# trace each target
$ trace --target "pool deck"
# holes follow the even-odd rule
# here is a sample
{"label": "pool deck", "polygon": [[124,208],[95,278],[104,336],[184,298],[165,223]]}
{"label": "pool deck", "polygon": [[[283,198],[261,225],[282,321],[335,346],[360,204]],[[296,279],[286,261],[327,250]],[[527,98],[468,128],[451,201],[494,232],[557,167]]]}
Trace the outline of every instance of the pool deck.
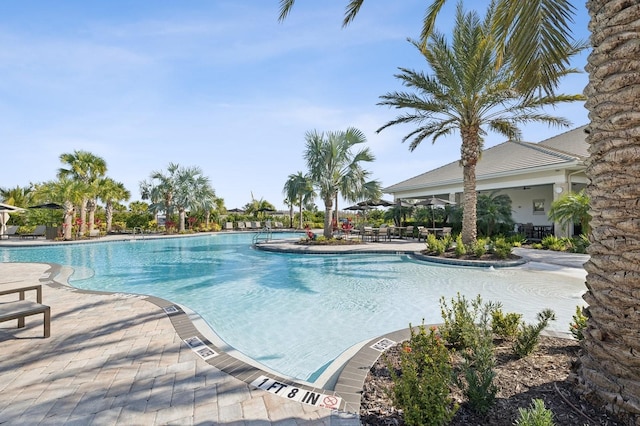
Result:
{"label": "pool deck", "polygon": [[[362,344],[353,351],[323,388],[277,376],[237,357],[212,337],[194,314],[166,300],[139,295],[117,294],[79,290],[66,285],[71,269],[57,264],[0,263],[0,287],[17,287],[24,284],[42,284],[43,302],[52,308],[51,338],[42,338],[42,320],[40,316],[27,317],[25,329],[16,329],[13,321],[0,324],[0,424],[128,424],[323,425],[360,425],[357,412],[364,377],[387,343],[407,338],[405,329]],[[354,246],[305,246],[283,242],[269,243],[272,249],[303,252],[376,252],[409,253],[421,250],[425,243],[412,240],[393,240]],[[517,254],[530,261],[527,267],[549,269],[581,276],[586,275],[582,266],[589,256],[516,248]],[[315,397],[306,403],[288,399],[275,391],[284,386]],[[41,240],[32,241],[10,239],[0,241],[1,246],[50,244]],[[339,409],[322,408],[322,400],[333,401],[340,397]],[[268,377],[272,386],[267,391],[254,386]],[[197,337],[203,345],[191,347],[184,341]],[[96,241],[127,238],[127,236],[101,238]],[[0,296],[0,302],[12,300],[10,296]],[[27,293],[27,300],[36,297]]]}

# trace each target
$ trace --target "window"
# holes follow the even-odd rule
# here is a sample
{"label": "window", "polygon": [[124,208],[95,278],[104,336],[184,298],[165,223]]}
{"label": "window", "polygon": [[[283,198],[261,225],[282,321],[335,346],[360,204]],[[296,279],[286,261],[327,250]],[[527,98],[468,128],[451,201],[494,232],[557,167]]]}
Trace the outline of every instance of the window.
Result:
{"label": "window", "polygon": [[533,200],[533,214],[544,214],[545,212],[545,200],[543,199],[539,199],[537,200]]}

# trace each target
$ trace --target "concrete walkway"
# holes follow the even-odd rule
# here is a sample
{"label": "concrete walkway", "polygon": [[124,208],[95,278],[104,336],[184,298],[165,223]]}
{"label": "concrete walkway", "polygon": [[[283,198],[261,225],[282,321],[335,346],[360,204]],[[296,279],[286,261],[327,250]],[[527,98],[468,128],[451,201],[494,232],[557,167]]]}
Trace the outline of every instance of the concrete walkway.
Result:
{"label": "concrete walkway", "polygon": [[[38,316],[27,318],[25,329],[16,329],[14,321],[0,324],[0,424],[77,424],[82,425],[137,424],[313,425],[359,425],[358,415],[290,400],[250,385],[251,380],[235,378],[258,374],[245,364],[233,364],[225,359],[214,362],[206,360],[183,341],[195,330],[185,315],[167,314],[167,302],[157,298],[81,291],[65,285],[71,270],[57,265],[0,263],[0,289],[41,282],[43,289],[43,300],[52,310],[51,338],[42,338],[42,319]],[[518,254],[531,260],[577,271],[588,257],[535,250],[518,249]],[[425,245],[414,240],[396,240],[389,242],[352,246],[332,246],[330,251],[405,252],[421,250]],[[317,247],[294,245],[301,251],[317,251]],[[14,300],[11,296],[0,296],[0,302]],[[35,294],[28,294],[27,300],[35,300]],[[358,365],[358,371],[366,368]]]}

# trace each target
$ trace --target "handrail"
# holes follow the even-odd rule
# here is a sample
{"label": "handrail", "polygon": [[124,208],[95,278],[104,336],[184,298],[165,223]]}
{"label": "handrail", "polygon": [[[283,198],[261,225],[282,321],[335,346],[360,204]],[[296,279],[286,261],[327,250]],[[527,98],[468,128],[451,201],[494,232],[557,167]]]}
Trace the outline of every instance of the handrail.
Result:
{"label": "handrail", "polygon": [[272,235],[272,232],[271,227],[266,226],[262,228],[260,232],[256,233],[253,237],[253,245],[257,244],[259,242],[267,242],[271,239]]}
{"label": "handrail", "polygon": [[140,235],[141,235],[144,240],[144,237],[143,232],[141,227],[134,227],[133,229],[132,236],[135,241],[136,230],[138,230]]}

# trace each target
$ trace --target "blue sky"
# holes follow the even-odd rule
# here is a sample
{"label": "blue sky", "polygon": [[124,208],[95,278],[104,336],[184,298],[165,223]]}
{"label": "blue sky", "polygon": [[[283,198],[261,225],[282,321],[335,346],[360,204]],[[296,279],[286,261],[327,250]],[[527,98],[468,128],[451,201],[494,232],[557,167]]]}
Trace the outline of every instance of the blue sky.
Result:
{"label": "blue sky", "polygon": [[[282,189],[288,175],[306,170],[303,158],[305,132],[344,130],[351,125],[363,131],[377,160],[367,167],[385,187],[460,158],[458,137],[424,143],[411,153],[401,139],[411,128],[396,126],[376,135],[375,130],[396,116],[397,112],[376,104],[380,95],[401,88],[394,76],[399,66],[423,71],[424,59],[405,39],[418,37],[426,2],[417,0],[368,0],[354,22],[346,29],[341,26],[346,0],[298,0],[286,22],[278,23],[278,0],[106,1],[75,1],[22,0],[0,4],[0,138],[3,149],[0,187],[8,188],[55,179],[61,153],[85,149],[107,160],[108,176],[125,184],[132,194],[132,200],[140,200],[139,183],[155,170],[165,170],[169,162],[200,167],[228,208],[241,207],[254,197],[284,208]],[[565,116],[578,126],[589,122],[582,102],[558,107],[555,113]],[[538,124],[523,127],[524,140],[536,142],[563,131]],[[579,2],[574,35],[586,40],[588,16],[584,5]],[[568,78],[561,89],[568,93],[581,93],[588,80],[585,73]],[[485,148],[505,141],[502,136],[488,135]],[[442,15],[436,25],[447,33],[450,17]],[[573,66],[583,70],[587,58],[584,53]]]}

